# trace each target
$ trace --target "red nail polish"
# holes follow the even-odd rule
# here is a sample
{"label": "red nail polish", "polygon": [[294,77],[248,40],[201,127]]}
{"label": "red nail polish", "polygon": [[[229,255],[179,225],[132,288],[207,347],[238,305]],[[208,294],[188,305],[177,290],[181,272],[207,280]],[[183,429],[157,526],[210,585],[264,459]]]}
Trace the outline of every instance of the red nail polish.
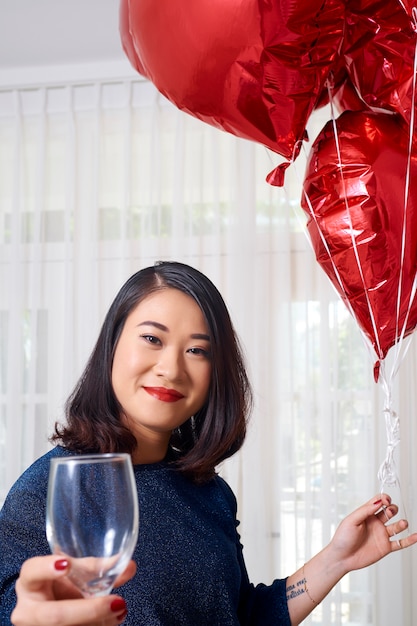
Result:
{"label": "red nail polish", "polygon": [[372,504],[377,505],[382,503],[382,500],[380,499],[376,501]]}
{"label": "red nail polish", "polygon": [[124,611],[127,613],[126,605],[125,601],[121,598],[115,598],[110,605],[111,611],[116,612]]}
{"label": "red nail polish", "polygon": [[54,566],[56,570],[61,571],[62,571],[68,568],[69,564],[67,560],[65,559],[62,559],[55,561]]}

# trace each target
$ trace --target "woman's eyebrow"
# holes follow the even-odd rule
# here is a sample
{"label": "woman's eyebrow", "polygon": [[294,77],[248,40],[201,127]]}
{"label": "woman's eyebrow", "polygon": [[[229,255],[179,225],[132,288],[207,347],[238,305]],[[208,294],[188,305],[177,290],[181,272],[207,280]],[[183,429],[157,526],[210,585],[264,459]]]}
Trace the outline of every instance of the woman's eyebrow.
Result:
{"label": "woman's eyebrow", "polygon": [[148,325],[153,326],[163,331],[167,332],[170,329],[164,325],[158,322],[150,320],[146,320],[146,321],[139,323],[138,326]]}
{"label": "woman's eyebrow", "polygon": [[192,340],[193,339],[197,339],[204,340],[210,342],[210,336],[206,334],[200,333],[195,333],[191,335]]}

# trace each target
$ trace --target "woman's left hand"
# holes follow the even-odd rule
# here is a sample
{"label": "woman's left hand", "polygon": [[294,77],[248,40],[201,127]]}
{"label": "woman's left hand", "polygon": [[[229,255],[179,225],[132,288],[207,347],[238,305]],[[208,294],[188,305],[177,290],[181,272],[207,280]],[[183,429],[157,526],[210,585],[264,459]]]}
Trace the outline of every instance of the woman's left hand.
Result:
{"label": "woman's left hand", "polygon": [[409,534],[401,538],[397,536],[408,528],[408,523],[404,518],[390,523],[390,520],[398,514],[398,506],[391,503],[391,498],[386,494],[379,494],[346,517],[340,524],[333,538],[328,547],[334,552],[334,558],[339,560],[346,572],[366,567],[376,562],[390,553],[410,546],[417,542],[417,533]]}
{"label": "woman's left hand", "polygon": [[[348,572],[369,566],[391,553],[407,547],[417,542],[417,532],[401,538],[399,536],[408,526],[407,520],[390,521],[398,514],[398,506],[391,503],[391,498],[386,494],[379,494],[346,517],[339,525],[334,536],[328,545],[303,566],[287,579],[287,598],[291,624],[301,624],[314,607],[321,602],[338,581]],[[299,590],[294,595],[290,595],[293,589]]]}

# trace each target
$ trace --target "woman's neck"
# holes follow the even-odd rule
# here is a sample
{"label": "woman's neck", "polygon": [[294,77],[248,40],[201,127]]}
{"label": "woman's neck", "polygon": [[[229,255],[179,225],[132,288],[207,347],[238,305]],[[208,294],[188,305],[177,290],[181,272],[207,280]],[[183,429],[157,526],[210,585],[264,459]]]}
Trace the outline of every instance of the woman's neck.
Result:
{"label": "woman's neck", "polygon": [[166,457],[168,449],[170,436],[166,438],[147,438],[146,440],[142,439],[138,440],[136,448],[131,455],[133,464],[137,465],[140,464],[148,464],[157,463],[163,461]]}

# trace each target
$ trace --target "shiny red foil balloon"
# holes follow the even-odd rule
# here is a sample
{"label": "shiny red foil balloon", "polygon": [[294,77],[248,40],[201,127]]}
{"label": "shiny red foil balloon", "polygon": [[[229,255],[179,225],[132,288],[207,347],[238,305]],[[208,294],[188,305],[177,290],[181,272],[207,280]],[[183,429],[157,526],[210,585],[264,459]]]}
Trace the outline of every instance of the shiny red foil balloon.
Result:
{"label": "shiny red foil balloon", "polygon": [[[417,269],[417,153],[414,146],[412,150],[408,204],[405,203],[406,176],[408,157],[409,128],[400,116],[368,112],[345,112],[336,121],[337,133],[340,149],[340,167],[333,123],[328,122],[315,141],[308,160],[303,187],[305,194],[301,203],[308,216],[308,231],[318,260],[374,348],[377,359],[383,359],[391,346],[397,342],[407,316],[405,336],[411,333],[417,324],[417,302],[413,301],[409,312],[410,296]],[[399,312],[397,329],[397,306],[399,302]],[[404,233],[404,255],[402,243]]]}
{"label": "shiny red foil balloon", "polygon": [[263,144],[291,161],[298,142],[304,138],[306,123],[322,90],[330,67],[336,55],[342,39],[344,11],[343,0],[223,0],[120,0],[120,31],[124,50],[136,70],[152,81],[161,93],[181,109],[208,123],[234,134]]}
{"label": "shiny red foil balloon", "polygon": [[316,104],[315,109],[318,109],[326,105],[331,101],[339,114],[346,110],[355,111],[370,110],[360,96],[350,77],[345,65],[345,60],[343,56],[338,55],[333,64],[327,80],[322,92]]}
{"label": "shiny red foil balloon", "polygon": [[[417,6],[417,2],[408,0],[349,0],[346,5],[345,31],[341,52],[348,75],[363,103],[363,109],[368,108],[375,111],[384,110],[399,113],[408,123],[413,101],[414,60],[416,48],[416,38],[415,23],[412,14],[413,6]],[[345,101],[343,93],[339,94],[339,109],[346,110],[350,108],[349,93]]]}

